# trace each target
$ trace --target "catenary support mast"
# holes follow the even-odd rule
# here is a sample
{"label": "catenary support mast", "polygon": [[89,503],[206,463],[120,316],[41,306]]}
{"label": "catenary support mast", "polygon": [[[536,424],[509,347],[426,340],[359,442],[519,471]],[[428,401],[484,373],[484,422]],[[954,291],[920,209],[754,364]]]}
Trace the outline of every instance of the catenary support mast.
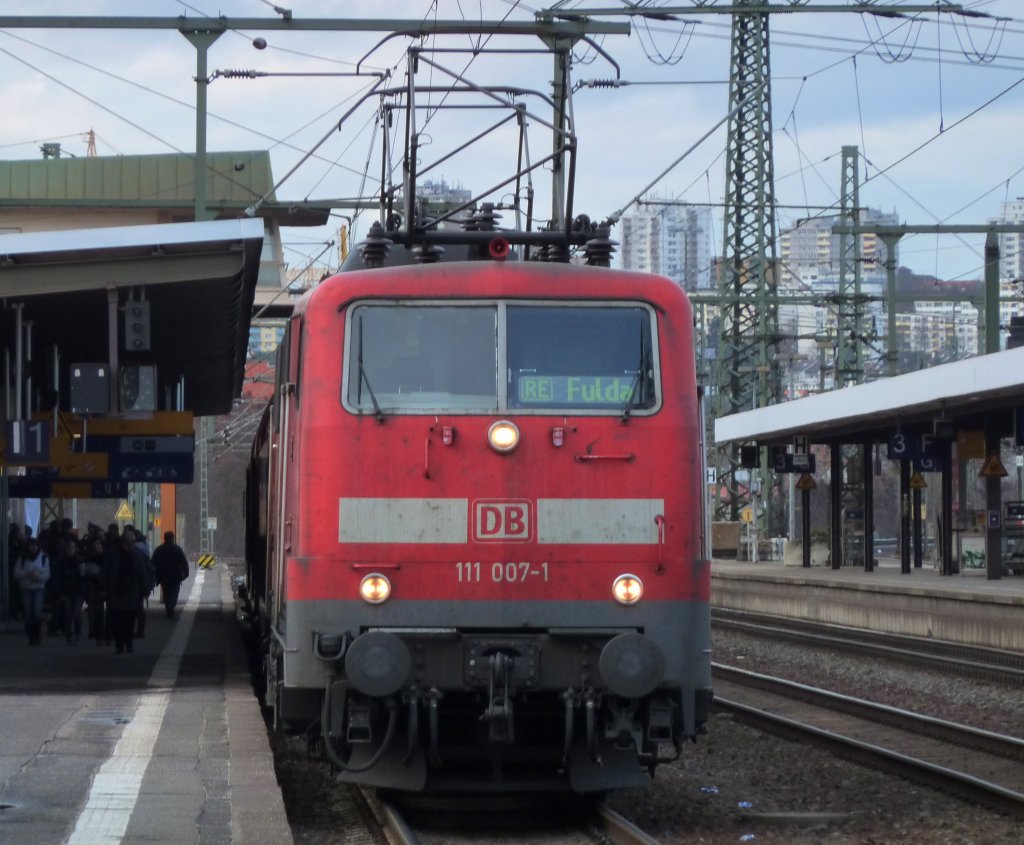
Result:
{"label": "catenary support mast", "polygon": [[[730,67],[729,109],[738,107],[728,125],[723,262],[719,280],[720,310],[716,388],[716,414],[722,416],[778,402],[781,381],[776,356],[778,337],[778,298],[776,268],[776,233],[772,139],[768,14],[740,13],[747,0],[736,0],[733,18]],[[738,445],[730,444],[718,453],[717,518],[735,522],[753,484],[742,484],[736,473],[740,466]]]}

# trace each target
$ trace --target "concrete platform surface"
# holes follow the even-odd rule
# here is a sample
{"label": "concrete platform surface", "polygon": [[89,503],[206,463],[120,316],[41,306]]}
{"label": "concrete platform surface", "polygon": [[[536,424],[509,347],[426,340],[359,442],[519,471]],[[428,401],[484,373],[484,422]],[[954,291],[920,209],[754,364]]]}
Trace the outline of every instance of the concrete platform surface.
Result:
{"label": "concrete platform surface", "polygon": [[897,562],[884,561],[870,574],[861,568],[847,567],[837,570],[821,566],[806,568],[775,562],[746,562],[716,559],[712,563],[712,606],[863,628],[870,630],[953,641],[1024,653],[1024,576],[1006,576],[997,580],[987,580],[983,571],[944,577],[930,564],[903,575]]}
{"label": "concrete platform surface", "polygon": [[135,639],[133,653],[115,654],[113,647],[84,638],[69,646],[63,636],[43,636],[42,644],[31,648],[19,622],[6,623],[0,638],[0,842],[89,844],[136,843],[291,845],[292,840],[264,723],[250,682],[227,568],[195,572],[184,584],[175,619],[169,621],[155,595],[150,601],[145,639]]}

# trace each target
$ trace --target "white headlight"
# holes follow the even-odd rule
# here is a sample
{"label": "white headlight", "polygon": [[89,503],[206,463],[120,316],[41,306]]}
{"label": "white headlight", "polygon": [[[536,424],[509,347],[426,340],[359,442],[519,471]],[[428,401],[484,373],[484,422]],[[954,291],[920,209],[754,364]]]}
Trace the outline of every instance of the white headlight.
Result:
{"label": "white headlight", "polygon": [[612,592],[615,600],[624,605],[631,605],[637,603],[641,598],[643,594],[643,585],[641,580],[637,576],[630,574],[623,574],[616,578],[612,586]]}
{"label": "white headlight", "polygon": [[513,451],[519,443],[520,434],[516,425],[510,421],[500,420],[492,424],[488,430],[488,444],[496,451],[500,453],[507,453]]}
{"label": "white headlight", "polygon": [[364,576],[361,581],[359,589],[360,595],[366,602],[373,604],[381,604],[389,598],[391,591],[391,585],[389,580],[385,575],[378,573],[371,573]]}

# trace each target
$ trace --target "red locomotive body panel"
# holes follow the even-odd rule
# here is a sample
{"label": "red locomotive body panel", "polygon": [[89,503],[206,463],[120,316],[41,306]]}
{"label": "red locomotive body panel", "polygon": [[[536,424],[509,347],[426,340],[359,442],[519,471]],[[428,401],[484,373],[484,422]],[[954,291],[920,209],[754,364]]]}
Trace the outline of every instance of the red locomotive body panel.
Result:
{"label": "red locomotive body panel", "polygon": [[[677,567],[700,556],[700,454],[690,310],[677,285],[607,270],[571,270],[490,263],[452,265],[426,279],[420,268],[348,274],[325,284],[303,316],[306,341],[301,366],[302,387],[295,419],[297,477],[294,558],[307,561],[289,570],[288,595],[294,600],[352,598],[366,565],[419,562],[395,572],[396,598],[525,600],[603,599],[623,564],[646,567],[652,578],[645,580],[646,600],[708,600],[708,585],[683,578]],[[388,297],[437,301],[454,297],[544,299],[556,288],[561,301],[647,301],[673,320],[659,319],[663,400],[659,414],[624,425],[618,417],[515,416],[523,439],[514,454],[499,455],[487,446],[487,427],[508,412],[485,415],[388,414],[381,424],[372,415],[354,416],[341,406],[344,309],[350,303]],[[340,542],[339,501],[344,500],[443,500],[465,511],[466,534],[457,542]],[[538,543],[538,503],[584,499],[589,503],[610,500],[645,502],[662,499],[673,509],[652,514],[645,542],[608,544],[609,526],[586,522],[602,518],[600,506],[579,508],[573,541]],[[457,566],[468,561],[490,570],[495,562],[530,562],[522,580],[495,580]],[[497,525],[507,510],[514,519],[519,504],[525,509],[525,529],[507,530]],[[562,445],[554,445],[553,429],[562,429]],[[566,564],[553,581],[554,562]],[[451,430],[452,443],[444,444],[444,429]],[[546,561],[547,579],[536,568]]]}
{"label": "red locomotive body panel", "polygon": [[[279,364],[275,415],[256,450],[264,468],[267,566],[262,603],[270,644],[268,697],[284,723],[321,708],[328,753],[349,779],[402,788],[422,788],[463,771],[445,759],[444,710],[437,728],[439,700],[471,708],[483,693],[480,720],[491,730],[475,747],[475,756],[513,766],[519,736],[556,716],[553,758],[567,789],[588,790],[635,784],[639,763],[653,769],[658,743],[700,733],[710,697],[708,612],[709,570],[703,556],[703,442],[694,362],[692,310],[683,292],[668,279],[618,271],[531,263],[470,262],[351,272],[325,281],[297,306]],[[437,371],[441,346],[459,372],[496,373],[495,399],[448,397],[425,390],[389,389],[383,360],[410,343],[398,325],[415,327],[435,315],[442,327],[432,347],[417,351]],[[636,734],[627,749],[579,722],[587,705],[603,704],[610,725],[628,709]],[[392,699],[408,709],[410,756],[371,754],[374,744],[388,745],[395,731],[379,702]],[[552,338],[562,314],[569,327],[593,323],[609,333],[585,350],[574,338]],[[502,420],[518,429],[518,445],[504,454],[488,443],[489,429]],[[603,346],[625,349],[631,366],[587,370],[587,354],[600,359]],[[385,577],[390,593],[378,604],[359,596],[366,576]],[[640,600],[615,600],[612,584],[624,576],[643,590]],[[543,346],[550,371],[524,365]],[[478,675],[477,648],[488,656],[487,676]],[[512,704],[525,688],[534,690],[532,703]],[[576,374],[564,358],[582,359],[585,375]],[[494,326],[489,354],[479,340]],[[350,748],[347,764],[333,746]],[[508,704],[493,700],[497,683]]]}

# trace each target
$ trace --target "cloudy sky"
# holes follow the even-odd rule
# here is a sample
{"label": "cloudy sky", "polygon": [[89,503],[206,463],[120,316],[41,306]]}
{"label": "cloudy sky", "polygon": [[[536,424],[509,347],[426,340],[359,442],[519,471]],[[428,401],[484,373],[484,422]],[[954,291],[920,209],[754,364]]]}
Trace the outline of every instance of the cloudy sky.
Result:
{"label": "cloudy sky", "polygon": [[[998,216],[1001,203],[1024,194],[1024,4],[1017,0],[964,0],[963,9],[990,17],[909,13],[910,0],[876,0],[880,10],[904,9],[902,17],[804,11],[773,15],[770,23],[775,167],[780,228],[834,206],[839,196],[841,147],[854,144],[862,151],[861,203],[895,213],[907,224],[977,224]],[[378,189],[382,136],[372,99],[354,112],[339,132],[330,130],[376,78],[347,76],[356,69],[392,73],[391,85],[403,82],[408,38],[386,39],[383,33],[275,33],[251,29],[223,34],[209,50],[209,71],[239,68],[279,74],[257,79],[216,79],[209,87],[209,149],[217,150],[271,149],[275,177],[280,179],[322,142],[277,192],[281,200],[373,195]],[[30,29],[0,26],[0,158],[37,159],[43,141],[59,141],[69,154],[86,155],[85,132],[95,130],[99,155],[192,152],[195,141],[195,50],[176,30]],[[597,38],[605,57],[580,45],[572,71],[579,151],[575,211],[601,219],[620,209],[726,116],[728,105],[730,16],[689,12],[672,21],[633,21],[631,34]],[[530,21],[541,8],[601,10],[598,20],[624,22],[621,0],[517,3],[513,0],[295,0],[280,3],[296,17]],[[456,51],[431,53],[437,64],[479,85],[511,85],[548,92],[552,64],[534,37],[431,38],[422,44]],[[32,15],[281,18],[268,0],[31,0],[5,0],[0,16]],[[660,198],[718,204],[724,195],[724,126],[704,141],[652,189]],[[979,278],[983,235],[905,238],[900,261],[916,271],[946,278]],[[481,192],[514,173],[514,139],[506,127],[431,171],[431,175]],[[425,108],[421,116],[425,162],[434,160],[499,119],[494,109],[435,114]],[[288,263],[301,267],[322,252],[331,230],[289,230],[286,234]],[[551,149],[543,101],[530,97],[530,153],[535,160]],[[452,83],[443,70],[420,66],[419,80],[439,87]],[[591,87],[587,83],[615,77],[610,58],[620,67],[621,88]],[[543,173],[536,180],[539,208],[551,207]],[[475,46],[520,50],[476,56],[466,50]],[[252,48],[256,37],[266,38],[266,50]],[[435,92],[424,103],[435,106],[444,96]],[[727,0],[704,3],[725,12]]]}

